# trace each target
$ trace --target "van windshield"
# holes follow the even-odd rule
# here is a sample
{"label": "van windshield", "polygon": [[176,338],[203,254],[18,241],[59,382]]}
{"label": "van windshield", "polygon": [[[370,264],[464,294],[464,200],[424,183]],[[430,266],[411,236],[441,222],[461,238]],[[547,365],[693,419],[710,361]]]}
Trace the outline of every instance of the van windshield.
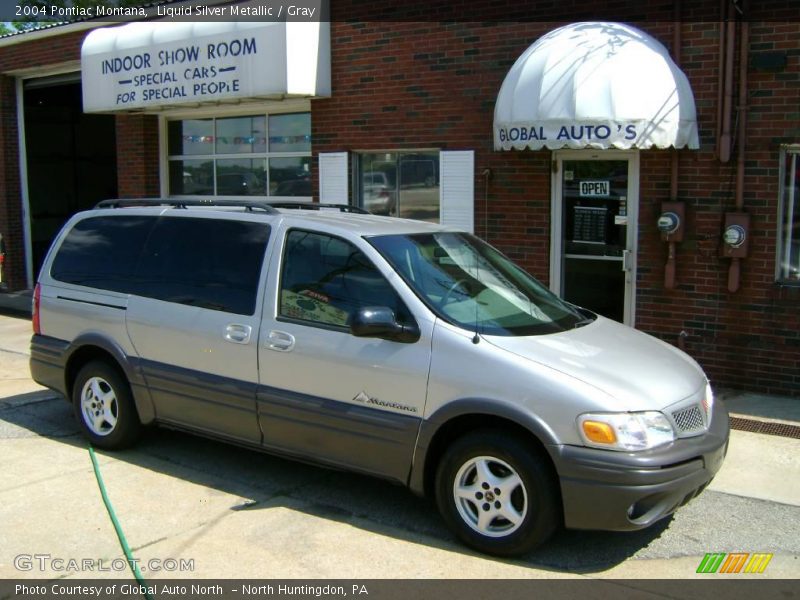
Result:
{"label": "van windshield", "polygon": [[585,324],[588,316],[571,305],[564,302],[493,247],[470,234],[453,232],[439,232],[419,234],[374,236],[367,239],[393,266],[415,293],[441,318],[452,324],[489,335],[518,336],[537,335],[560,332]]}

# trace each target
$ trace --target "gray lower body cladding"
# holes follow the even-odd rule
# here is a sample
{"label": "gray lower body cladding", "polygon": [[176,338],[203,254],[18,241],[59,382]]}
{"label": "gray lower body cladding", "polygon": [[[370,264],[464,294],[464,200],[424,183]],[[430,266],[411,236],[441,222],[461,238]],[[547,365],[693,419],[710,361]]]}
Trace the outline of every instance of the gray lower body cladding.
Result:
{"label": "gray lower body cladding", "polygon": [[69,342],[46,336],[35,335],[32,337],[30,350],[31,354],[30,365],[31,377],[36,383],[68,396],[65,383],[66,354]]}
{"label": "gray lower body cladding", "polygon": [[[421,418],[376,408],[312,396],[141,359],[125,357],[123,369],[130,382],[141,414],[139,396],[146,396],[152,403],[154,420],[166,425],[323,465],[365,473],[403,484],[407,483]],[[31,372],[34,381],[70,397],[65,375],[68,362],[74,348],[72,344],[52,337],[35,335],[31,344]]]}

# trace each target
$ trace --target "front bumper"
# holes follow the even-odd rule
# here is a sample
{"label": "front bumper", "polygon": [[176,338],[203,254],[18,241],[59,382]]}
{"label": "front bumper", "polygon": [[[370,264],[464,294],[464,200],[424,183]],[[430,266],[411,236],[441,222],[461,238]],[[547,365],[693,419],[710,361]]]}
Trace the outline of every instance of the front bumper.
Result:
{"label": "front bumper", "polygon": [[667,446],[644,452],[627,453],[564,445],[551,448],[561,485],[565,526],[572,529],[635,530],[644,528],[667,516],[699,494],[710,482],[721,466],[727,451],[729,435],[729,418],[726,410],[719,402],[715,404],[709,430],[701,436],[679,439]]}

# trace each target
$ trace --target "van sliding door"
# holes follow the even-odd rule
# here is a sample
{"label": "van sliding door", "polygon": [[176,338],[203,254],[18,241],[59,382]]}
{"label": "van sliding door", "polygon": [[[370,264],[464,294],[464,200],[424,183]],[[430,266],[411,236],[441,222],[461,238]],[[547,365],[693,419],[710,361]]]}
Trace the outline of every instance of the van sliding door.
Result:
{"label": "van sliding door", "polygon": [[135,294],[130,298],[127,314],[127,330],[139,357],[140,366],[151,394],[159,421],[255,444],[262,442],[256,414],[257,353],[260,301],[257,292],[262,286],[262,266],[269,233],[268,224],[246,221],[171,216],[161,218],[149,238],[137,269]]}

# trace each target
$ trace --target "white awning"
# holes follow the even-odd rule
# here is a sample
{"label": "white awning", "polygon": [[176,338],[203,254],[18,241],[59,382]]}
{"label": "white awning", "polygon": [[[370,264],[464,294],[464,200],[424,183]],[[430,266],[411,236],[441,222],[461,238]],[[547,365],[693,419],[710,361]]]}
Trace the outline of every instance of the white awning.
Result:
{"label": "white awning", "polygon": [[84,112],[156,111],[177,106],[212,104],[262,99],[330,97],[330,32],[328,22],[241,22],[138,22],[118,27],[98,29],[86,36],[81,51]]}
{"label": "white awning", "polygon": [[694,97],[687,78],[675,64],[662,44],[641,30],[624,24],[603,22],[584,22],[561,27],[543,36],[524,52],[509,71],[500,89],[494,114],[494,146],[496,150],[557,148],[665,148],[669,147],[697,149],[699,145]]}

